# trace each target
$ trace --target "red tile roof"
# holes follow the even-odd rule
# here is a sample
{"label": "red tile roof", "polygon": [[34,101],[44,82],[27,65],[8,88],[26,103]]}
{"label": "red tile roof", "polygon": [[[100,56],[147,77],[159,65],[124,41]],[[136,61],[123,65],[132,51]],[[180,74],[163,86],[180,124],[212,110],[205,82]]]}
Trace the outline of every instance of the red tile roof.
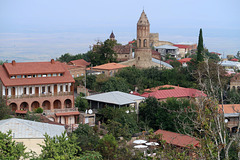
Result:
{"label": "red tile roof", "polygon": [[24,110],[16,110],[15,113],[22,114],[26,114],[28,112]]}
{"label": "red tile roof", "polygon": [[130,54],[131,46],[129,45],[117,45],[113,47],[114,52],[118,54]]}
{"label": "red tile roof", "polygon": [[69,62],[69,64],[71,64],[77,66],[85,66],[85,67],[91,64],[90,62],[87,62],[83,59],[77,59],[79,60],[74,60]]}
{"label": "red tile roof", "polygon": [[165,62],[169,64],[174,61],[171,59],[169,59],[165,61]]}
{"label": "red tile roof", "polygon": [[162,90],[158,90],[150,93],[144,93],[140,96],[147,97],[154,97],[158,99],[167,99],[169,97],[181,98],[186,97],[190,97],[194,98],[195,97],[205,96],[207,95],[203,93],[203,92],[196,89],[188,88],[181,88],[177,89]]}
{"label": "red tile roof", "polygon": [[179,48],[192,48],[192,46],[191,45],[187,45],[177,44],[172,45]]}
{"label": "red tile roof", "polygon": [[111,70],[123,68],[128,67],[127,65],[123,65],[118,63],[109,63],[101,65],[93,67],[92,68],[92,69],[105,70]]}
{"label": "red tile roof", "polygon": [[160,129],[156,131],[155,134],[162,134],[162,140],[165,140],[166,142],[166,143],[181,147],[188,147],[188,148],[193,145],[195,147],[200,147],[200,143],[196,138],[188,136],[189,135],[185,135],[173,132],[162,130]]}
{"label": "red tile roof", "polygon": [[[15,63],[14,66],[9,66],[13,64],[11,63],[4,63],[4,65],[0,65],[0,78],[4,85],[5,86],[16,86],[35,85],[53,84],[66,83],[73,83],[75,82],[70,73],[63,65],[65,65],[59,62],[55,62],[55,64],[51,64],[51,62],[25,62],[23,63]],[[40,73],[44,74],[51,73],[63,73],[63,76],[49,77],[40,77],[24,78],[20,78],[10,79],[7,71],[5,66],[7,66],[9,70],[12,74],[25,75],[22,73],[29,75],[30,73],[35,74]],[[26,71],[23,70],[25,67]],[[43,69],[40,68],[45,68]]]}
{"label": "red tile roof", "polygon": [[18,63],[14,61],[11,63],[4,63],[3,66],[7,72],[10,76],[13,75],[25,75],[40,74],[57,73],[61,73],[65,72],[65,70],[60,62],[56,61],[53,60],[51,64],[51,62],[26,62]]}
{"label": "red tile roof", "polygon": [[192,58],[186,58],[178,60],[181,64],[182,63],[190,62]]}
{"label": "red tile roof", "polygon": [[239,60],[235,58],[230,60],[231,61],[233,61],[238,62]]}
{"label": "red tile roof", "polygon": [[80,112],[78,111],[74,111],[76,112],[67,112],[59,113],[55,113],[56,116],[67,116],[76,115],[80,115]]}
{"label": "red tile roof", "polygon": [[[240,113],[240,104],[225,104],[223,105],[224,109],[224,113],[228,114],[235,113]],[[222,108],[222,105],[219,105],[219,110],[223,109]]]}
{"label": "red tile roof", "polygon": [[209,52],[213,54],[222,55],[220,53],[214,52]]}

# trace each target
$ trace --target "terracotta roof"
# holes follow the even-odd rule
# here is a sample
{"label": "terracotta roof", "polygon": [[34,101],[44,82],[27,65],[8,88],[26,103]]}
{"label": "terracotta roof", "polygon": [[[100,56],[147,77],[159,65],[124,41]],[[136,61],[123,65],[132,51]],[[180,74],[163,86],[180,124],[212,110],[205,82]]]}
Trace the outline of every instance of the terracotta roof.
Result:
{"label": "terracotta roof", "polygon": [[40,74],[57,73],[61,73],[65,72],[65,70],[60,62],[56,61],[53,60],[51,64],[51,62],[24,62],[18,63],[14,61],[11,63],[4,63],[3,66],[7,72],[10,76],[13,75],[23,75]]}
{"label": "terracotta roof", "polygon": [[113,47],[114,52],[118,54],[130,54],[130,49],[131,49],[130,45],[117,45]]}
{"label": "terracotta roof", "polygon": [[108,63],[106,64],[101,65],[97,66],[91,68],[93,69],[106,70],[110,70],[123,68],[128,67],[127,65],[123,65],[118,63]]}
{"label": "terracotta roof", "polygon": [[65,116],[76,115],[80,115],[80,112],[78,111],[74,111],[76,112],[65,112],[59,113],[55,113],[56,116]]}
{"label": "terracotta roof", "polygon": [[214,52],[209,52],[213,54],[222,55],[220,53]]}
{"label": "terracotta roof", "polygon": [[160,129],[156,131],[155,134],[162,134],[162,140],[165,140],[166,142],[166,143],[181,147],[186,147],[188,148],[193,145],[195,147],[200,147],[200,143],[196,138],[188,136],[189,135],[185,135],[173,132],[162,130]]}
{"label": "terracotta roof", "polygon": [[81,68],[85,69],[85,66],[80,66],[70,65],[63,63],[64,67],[69,70],[71,69],[80,68]]}
{"label": "terracotta roof", "polygon": [[233,61],[238,62],[239,60],[235,58],[230,60],[231,61]]}
{"label": "terracotta roof", "polygon": [[187,45],[177,44],[172,45],[179,48],[192,48],[192,45]]}
{"label": "terracotta roof", "polygon": [[182,63],[190,62],[192,58],[186,58],[178,60],[181,64]]}
{"label": "terracotta roof", "polygon": [[[33,73],[36,74],[35,68],[41,68],[40,66],[43,65],[43,67],[49,66],[49,68],[48,69],[54,73],[56,73],[57,70],[61,70],[61,73],[63,73],[63,76],[49,77],[40,77],[24,78],[20,78],[10,79],[6,69],[5,69],[4,65],[0,65],[0,78],[4,85],[5,86],[16,86],[35,85],[53,84],[66,83],[73,83],[75,82],[70,73],[63,65],[65,65],[59,62],[54,62],[59,65],[47,65],[45,64],[50,62],[26,62],[25,63],[21,63],[20,67],[24,68],[32,66],[34,66],[33,64],[35,63],[36,66],[38,66],[38,67],[33,67]],[[32,68],[27,68],[28,71],[31,72],[30,69]],[[22,73],[17,70],[16,73]],[[15,66],[18,66],[18,63],[16,63]],[[31,63],[31,65],[28,64]],[[23,65],[26,64],[26,66]],[[59,67],[60,69],[57,68]]]}
{"label": "terracotta roof", "polygon": [[26,114],[28,112],[24,110],[16,110],[15,113],[22,114]]}
{"label": "terracotta roof", "polygon": [[173,87],[175,89],[183,88],[185,87],[181,87],[172,85],[161,85],[163,86],[159,86],[148,89],[143,90],[146,91],[151,91],[151,92],[159,90],[161,88],[168,88]]}
{"label": "terracotta roof", "polygon": [[171,59],[169,59],[165,61],[165,62],[169,64],[174,61]]}
{"label": "terracotta roof", "polygon": [[[240,104],[225,104],[223,105],[224,109],[224,113],[226,114],[235,113],[240,113]],[[219,109],[222,109],[222,105],[219,105]]]}
{"label": "terracotta roof", "polygon": [[188,88],[181,88],[177,89],[162,90],[158,90],[150,93],[144,93],[140,96],[147,97],[154,97],[158,99],[167,99],[169,97],[181,98],[184,97],[190,97],[194,98],[195,97],[205,96],[207,95],[203,93],[203,92],[196,89]]}
{"label": "terracotta roof", "polygon": [[75,60],[68,62],[71,64],[77,66],[85,66],[85,67],[91,64],[91,63],[86,61],[83,59],[77,59],[79,60]]}

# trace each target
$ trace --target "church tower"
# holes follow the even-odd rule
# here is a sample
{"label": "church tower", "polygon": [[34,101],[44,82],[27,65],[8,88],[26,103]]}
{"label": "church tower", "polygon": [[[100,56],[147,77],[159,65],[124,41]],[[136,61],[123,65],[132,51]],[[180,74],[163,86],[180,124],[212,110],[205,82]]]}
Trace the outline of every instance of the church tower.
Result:
{"label": "church tower", "polygon": [[110,40],[114,41],[115,40],[115,36],[113,32],[113,30],[110,36]]}
{"label": "church tower", "polygon": [[148,68],[152,66],[152,53],[149,41],[150,35],[150,24],[146,15],[144,11],[145,10],[143,10],[137,24],[137,47],[135,50],[135,56],[134,56],[136,63],[136,67],[141,68]]}

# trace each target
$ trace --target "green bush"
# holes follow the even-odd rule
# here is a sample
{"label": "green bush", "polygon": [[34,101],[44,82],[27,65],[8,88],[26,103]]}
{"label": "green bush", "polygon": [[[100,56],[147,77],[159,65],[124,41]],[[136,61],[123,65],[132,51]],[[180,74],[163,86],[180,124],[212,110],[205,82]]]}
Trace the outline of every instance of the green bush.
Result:
{"label": "green bush", "polygon": [[38,108],[34,111],[37,113],[43,113],[43,109],[39,107],[40,108]]}

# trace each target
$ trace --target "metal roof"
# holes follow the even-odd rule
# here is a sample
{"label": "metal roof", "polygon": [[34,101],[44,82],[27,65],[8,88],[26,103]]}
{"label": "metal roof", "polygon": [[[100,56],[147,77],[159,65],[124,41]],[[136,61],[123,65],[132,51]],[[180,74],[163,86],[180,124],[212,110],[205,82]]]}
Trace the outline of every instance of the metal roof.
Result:
{"label": "metal roof", "polygon": [[0,121],[0,131],[4,133],[6,133],[10,130],[12,130],[12,134],[13,138],[17,138],[32,139],[40,139],[45,138],[44,135],[45,133],[49,135],[51,137],[58,135],[61,135],[65,130],[64,126],[51,124],[26,120],[15,118],[9,118],[11,119],[1,120]]}
{"label": "metal roof", "polygon": [[171,45],[160,45],[162,46],[158,46],[154,48],[161,49],[177,49],[179,48]]}
{"label": "metal roof", "polygon": [[218,63],[221,64],[219,65],[230,67],[236,67],[240,68],[240,62],[230,61],[223,61]]}
{"label": "metal roof", "polygon": [[154,62],[162,65],[170,68],[174,68],[169,64],[167,63],[154,58],[152,58],[152,62]]}
{"label": "metal roof", "polygon": [[136,102],[136,100],[141,100],[146,98],[143,97],[134,95],[118,91],[111,91],[113,92],[109,92],[93,95],[85,97],[87,98],[85,99],[95,101],[102,102],[111,104],[122,105],[131,104]]}

